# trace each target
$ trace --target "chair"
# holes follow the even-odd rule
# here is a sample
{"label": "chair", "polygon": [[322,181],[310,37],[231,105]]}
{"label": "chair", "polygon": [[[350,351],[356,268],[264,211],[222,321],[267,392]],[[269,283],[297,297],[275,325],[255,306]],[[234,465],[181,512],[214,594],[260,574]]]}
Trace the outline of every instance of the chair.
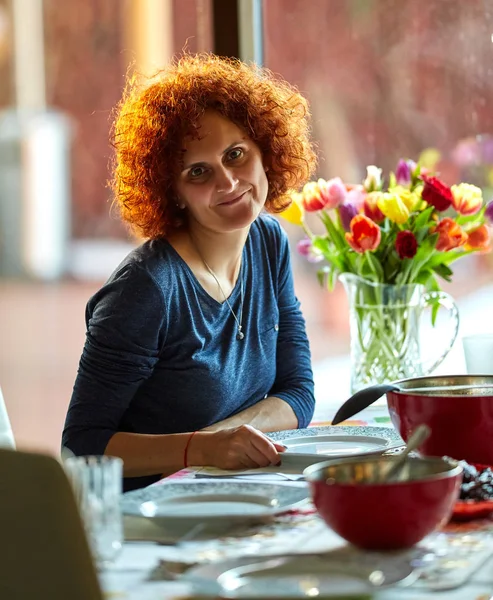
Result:
{"label": "chair", "polygon": [[103,596],[71,486],[60,464],[52,457],[0,448],[0,537],[1,541],[0,562],[0,598],[7,600],[103,600]]}
{"label": "chair", "polygon": [[13,434],[5,403],[3,397],[1,387],[0,389],[0,447],[15,449],[15,442]]}

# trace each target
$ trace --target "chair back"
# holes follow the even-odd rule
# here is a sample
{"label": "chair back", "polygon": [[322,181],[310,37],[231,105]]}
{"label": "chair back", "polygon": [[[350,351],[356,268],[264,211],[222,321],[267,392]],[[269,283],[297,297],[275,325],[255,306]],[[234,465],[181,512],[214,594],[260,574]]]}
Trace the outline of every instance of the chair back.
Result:
{"label": "chair back", "polygon": [[0,599],[13,600],[38,599],[43,600],[104,600],[72,489],[62,466],[52,457],[0,448],[0,538],[1,542],[0,575]]}

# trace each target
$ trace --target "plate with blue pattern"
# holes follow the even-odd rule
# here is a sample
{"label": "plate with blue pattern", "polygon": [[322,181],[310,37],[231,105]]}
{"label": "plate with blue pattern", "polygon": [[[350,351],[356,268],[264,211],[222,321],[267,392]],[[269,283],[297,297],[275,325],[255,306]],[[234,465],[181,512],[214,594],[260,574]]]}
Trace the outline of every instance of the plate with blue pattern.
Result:
{"label": "plate with blue pattern", "polygon": [[204,523],[209,525],[220,524],[244,524],[270,521],[278,514],[295,508],[310,497],[308,486],[298,483],[293,485],[239,481],[202,480],[190,482],[172,482],[154,485],[124,494],[122,501],[122,511],[124,515],[135,517],[144,517],[166,527],[186,524],[189,528],[195,524]]}

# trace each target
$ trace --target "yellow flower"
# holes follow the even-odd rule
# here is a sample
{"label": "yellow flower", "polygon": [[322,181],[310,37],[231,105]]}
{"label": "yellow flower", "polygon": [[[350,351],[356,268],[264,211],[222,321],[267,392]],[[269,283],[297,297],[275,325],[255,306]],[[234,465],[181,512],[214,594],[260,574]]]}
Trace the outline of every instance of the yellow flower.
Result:
{"label": "yellow flower", "polygon": [[398,185],[389,190],[391,193],[397,195],[402,201],[408,210],[411,212],[416,209],[417,205],[420,201],[420,197],[414,192],[402,186]]}
{"label": "yellow flower", "polygon": [[284,211],[278,215],[283,218],[287,221],[295,225],[301,226],[303,222],[304,218],[304,211],[301,204],[302,194],[295,192],[291,194],[292,202]]}
{"label": "yellow flower", "polygon": [[467,215],[474,214],[480,210],[483,202],[482,192],[480,188],[471,184],[465,183],[461,183],[458,185],[452,185],[451,188],[453,198],[452,203],[453,206],[457,212],[463,215]]}
{"label": "yellow flower", "polygon": [[399,195],[389,192],[383,194],[377,201],[377,205],[381,212],[393,222],[400,224],[405,223],[409,217],[409,211],[406,205],[400,197]]}

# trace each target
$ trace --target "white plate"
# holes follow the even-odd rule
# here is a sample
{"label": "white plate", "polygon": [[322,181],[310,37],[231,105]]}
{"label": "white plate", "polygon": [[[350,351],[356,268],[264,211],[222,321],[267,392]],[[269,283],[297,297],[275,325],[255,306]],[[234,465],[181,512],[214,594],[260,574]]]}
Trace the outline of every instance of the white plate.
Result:
{"label": "white plate", "polygon": [[388,449],[391,443],[390,439],[371,436],[343,435],[316,435],[312,436],[292,437],[279,442],[283,444],[287,447],[286,453],[290,455],[299,455],[303,456],[310,455],[320,458],[322,455],[325,459],[349,457],[360,455],[375,454],[379,454]]}
{"label": "white plate", "polygon": [[205,481],[177,482],[151,486],[125,494],[122,499],[122,510],[125,515],[149,518],[166,527],[174,528],[185,525],[190,529],[199,524],[210,526],[229,526],[236,524],[254,522],[263,522],[273,519],[276,514],[292,508],[309,496],[309,489],[305,486],[280,485],[265,483],[234,481]]}
{"label": "white plate", "polygon": [[370,557],[357,555],[349,557],[344,554],[309,555],[256,557],[244,557],[197,566],[186,573],[181,579],[193,584],[202,595],[226,598],[287,598],[333,597],[337,595],[364,598],[370,598],[375,590],[402,582],[411,583],[416,578],[410,557],[402,554],[395,556],[384,557],[375,553]]}

